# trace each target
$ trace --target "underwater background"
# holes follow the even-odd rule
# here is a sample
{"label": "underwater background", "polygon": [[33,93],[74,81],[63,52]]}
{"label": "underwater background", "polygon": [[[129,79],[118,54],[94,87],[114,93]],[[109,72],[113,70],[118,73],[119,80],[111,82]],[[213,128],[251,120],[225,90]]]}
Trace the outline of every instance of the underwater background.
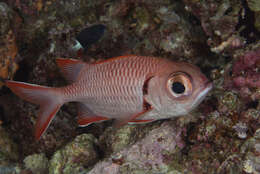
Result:
{"label": "underwater background", "polygon": [[[0,85],[0,174],[134,174],[242,174],[246,173],[260,174],[260,30],[260,0],[69,0],[0,0],[0,76],[1,80]],[[38,107],[23,100],[14,95],[3,83],[4,79],[8,79],[49,86],[63,86],[67,83],[62,76],[55,62],[57,57],[70,58],[76,58],[90,62],[128,54],[163,57],[178,61],[189,62],[198,66],[214,84],[214,88],[196,110],[186,116],[144,124],[124,126],[118,129],[114,128],[111,121],[94,124],[83,128],[78,127],[76,117],[77,110],[74,103],[65,104],[55,118],[47,131],[38,142],[33,137],[33,126],[36,121]],[[81,42],[83,48],[78,47],[77,40]],[[81,31],[87,31],[82,36]],[[88,38],[80,41],[82,37]],[[96,28],[90,26],[101,26]]]}

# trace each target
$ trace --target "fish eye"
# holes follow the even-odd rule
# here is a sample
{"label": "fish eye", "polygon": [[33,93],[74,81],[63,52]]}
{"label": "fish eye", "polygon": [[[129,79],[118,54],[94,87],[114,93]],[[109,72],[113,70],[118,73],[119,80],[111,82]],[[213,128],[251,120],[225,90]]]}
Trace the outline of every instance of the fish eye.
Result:
{"label": "fish eye", "polygon": [[192,90],[192,86],[191,77],[188,75],[184,73],[180,72],[172,74],[171,74],[167,82],[167,86],[168,90],[173,97],[177,98],[183,96],[187,96],[191,94]]}
{"label": "fish eye", "polygon": [[185,86],[180,82],[176,82],[172,83],[172,88],[171,86],[172,91],[176,93],[177,94],[183,94],[181,93],[185,92]]}

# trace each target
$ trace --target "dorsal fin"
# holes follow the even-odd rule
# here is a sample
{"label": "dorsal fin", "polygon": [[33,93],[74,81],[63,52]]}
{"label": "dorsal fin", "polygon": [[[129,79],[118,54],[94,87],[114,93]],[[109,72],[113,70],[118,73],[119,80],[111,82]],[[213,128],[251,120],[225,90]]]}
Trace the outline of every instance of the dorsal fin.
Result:
{"label": "dorsal fin", "polygon": [[77,78],[82,68],[86,63],[85,63],[82,61],[74,59],[67,59],[61,58],[57,58],[56,61],[57,64],[61,70],[64,76],[70,83],[74,82]]}
{"label": "dorsal fin", "polygon": [[125,56],[120,56],[107,59],[98,61],[93,64],[101,64],[113,61],[123,59],[134,57],[139,57],[135,55],[123,55]]}

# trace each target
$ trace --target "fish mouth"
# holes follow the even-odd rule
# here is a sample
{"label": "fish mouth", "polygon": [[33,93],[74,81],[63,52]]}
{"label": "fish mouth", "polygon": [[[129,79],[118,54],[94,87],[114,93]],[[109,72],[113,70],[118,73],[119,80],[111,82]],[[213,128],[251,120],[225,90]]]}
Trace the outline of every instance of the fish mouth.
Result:
{"label": "fish mouth", "polygon": [[198,94],[197,98],[199,98],[200,100],[200,98],[204,99],[204,98],[209,91],[213,88],[213,83],[208,81],[208,82],[205,83],[204,88],[200,91],[202,92]]}
{"label": "fish mouth", "polygon": [[202,93],[208,93],[213,87],[213,83],[208,81],[208,82],[205,83],[205,86],[203,90],[202,89]]}
{"label": "fish mouth", "polygon": [[199,105],[206,96],[209,91],[213,88],[213,83],[208,81],[208,82],[205,83],[204,88],[201,89],[201,90],[197,95],[191,107],[192,108],[194,108]]}

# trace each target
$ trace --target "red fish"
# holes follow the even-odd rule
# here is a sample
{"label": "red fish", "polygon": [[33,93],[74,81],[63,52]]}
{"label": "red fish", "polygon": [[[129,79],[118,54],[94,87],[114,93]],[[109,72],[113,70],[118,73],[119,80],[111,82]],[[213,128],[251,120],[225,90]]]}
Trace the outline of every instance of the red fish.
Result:
{"label": "red fish", "polygon": [[122,125],[128,122],[135,123],[144,122],[148,122],[160,119],[174,117],[186,114],[198,105],[210,90],[212,85],[196,66],[186,63],[180,62],[176,62],[161,58],[136,56],[131,54],[130,56],[123,56],[92,64],[85,63],[79,60],[69,59],[57,59],[57,63],[66,78],[71,83],[67,86],[59,88],[42,86],[9,80],[5,83],[13,92],[25,100],[40,105],[39,115],[35,127],[35,136],[38,140],[45,131],[62,105],[67,102],[78,102],[78,125],[85,126],[91,123],[111,119],[117,120],[117,125]]}

